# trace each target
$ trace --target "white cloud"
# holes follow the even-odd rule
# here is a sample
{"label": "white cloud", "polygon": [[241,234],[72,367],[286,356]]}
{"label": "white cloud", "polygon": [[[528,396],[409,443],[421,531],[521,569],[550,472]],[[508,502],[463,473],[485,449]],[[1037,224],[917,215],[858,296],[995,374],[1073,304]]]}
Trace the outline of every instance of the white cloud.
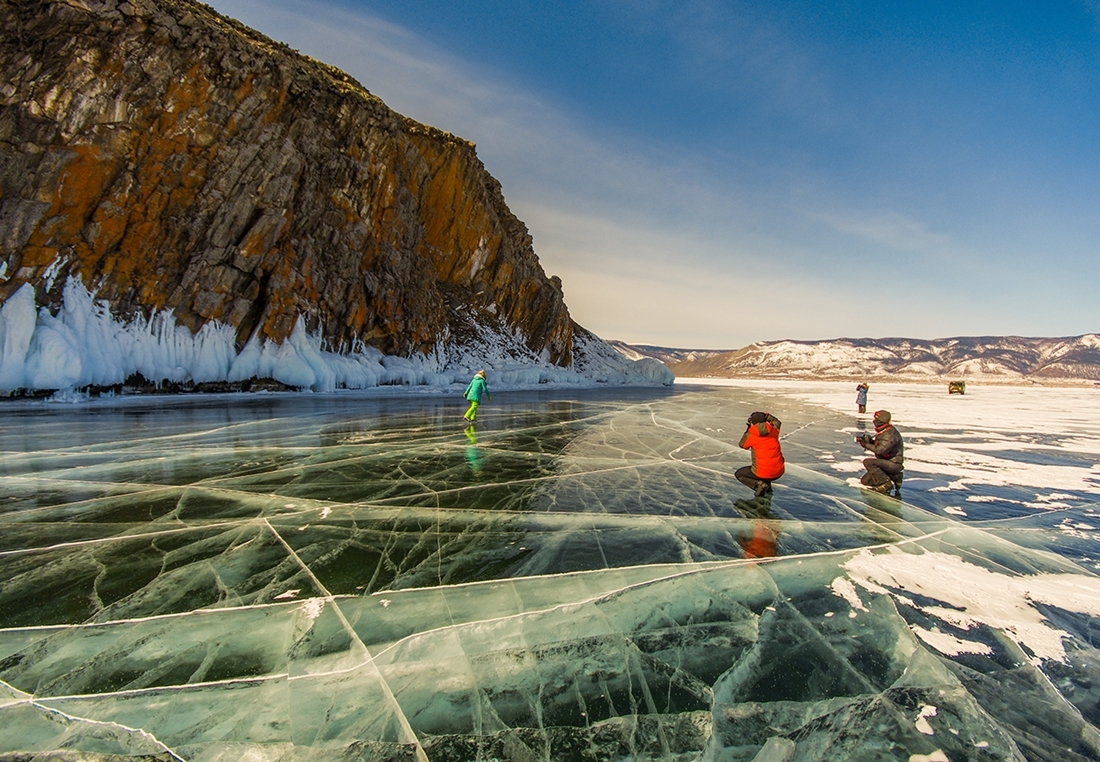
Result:
{"label": "white cloud", "polygon": [[819,212],[810,212],[808,216],[827,225],[835,230],[869,242],[902,251],[940,250],[955,247],[949,236],[930,231],[925,224],[911,219],[900,213],[891,211],[872,212],[858,216],[849,211],[836,214],[827,214]]}

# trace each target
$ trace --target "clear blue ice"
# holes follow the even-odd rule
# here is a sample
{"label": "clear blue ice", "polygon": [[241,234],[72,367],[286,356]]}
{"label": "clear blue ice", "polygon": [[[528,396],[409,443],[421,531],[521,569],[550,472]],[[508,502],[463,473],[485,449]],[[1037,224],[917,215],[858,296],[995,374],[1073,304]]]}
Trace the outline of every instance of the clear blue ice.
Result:
{"label": "clear blue ice", "polygon": [[[0,756],[66,750],[82,759],[287,760],[1100,760],[1100,470],[1100,420],[1077,420],[1072,436],[1009,431],[986,420],[1003,406],[977,398],[954,414],[955,428],[898,421],[912,453],[900,499],[865,492],[855,484],[861,452],[852,439],[870,420],[830,403],[825,387],[759,385],[497,393],[467,428],[459,395],[326,394],[120,399],[73,405],[9,403],[0,425]],[[749,458],[737,445],[747,414],[759,408],[781,418],[788,470],[771,497],[756,498],[732,476]],[[947,404],[930,388],[895,392],[899,410]],[[1035,488],[1048,474],[1067,474],[1063,483]]]}

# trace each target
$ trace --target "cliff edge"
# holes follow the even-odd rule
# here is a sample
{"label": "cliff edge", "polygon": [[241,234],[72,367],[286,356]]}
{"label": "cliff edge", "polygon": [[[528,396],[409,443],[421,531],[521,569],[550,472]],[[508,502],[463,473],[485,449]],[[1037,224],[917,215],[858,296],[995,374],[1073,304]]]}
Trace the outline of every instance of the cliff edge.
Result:
{"label": "cliff edge", "polygon": [[[499,184],[479,161],[472,143],[398,115],[345,73],[306,57],[191,0],[0,0],[0,302],[0,388],[9,389],[121,382],[120,374],[198,381],[283,374],[291,386],[357,385],[352,376],[317,379],[280,369],[277,351],[365,358],[406,357],[438,371],[494,346],[501,358],[570,370],[574,361],[574,329],[558,279],[545,276],[525,225],[508,210]],[[90,355],[87,323],[99,320],[100,333],[119,344]],[[203,356],[189,367],[163,354],[182,351]],[[116,369],[103,358],[111,353],[126,355]],[[310,369],[318,360],[302,356],[298,365]],[[24,344],[23,368],[15,368]]]}

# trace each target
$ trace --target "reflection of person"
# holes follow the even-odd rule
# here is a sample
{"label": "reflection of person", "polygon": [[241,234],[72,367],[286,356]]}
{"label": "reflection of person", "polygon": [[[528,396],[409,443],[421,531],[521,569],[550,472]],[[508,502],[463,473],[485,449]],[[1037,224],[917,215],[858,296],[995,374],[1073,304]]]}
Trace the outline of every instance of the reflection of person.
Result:
{"label": "reflection of person", "polygon": [[857,385],[856,390],[857,390],[856,401],[859,413],[865,413],[866,411],[867,396],[868,390],[868,384],[862,382]]}
{"label": "reflection of person", "polygon": [[479,449],[475,425],[471,425],[466,428],[464,432],[469,443],[465,450],[465,456],[470,470],[475,474],[480,473],[482,465],[483,457]]}
{"label": "reflection of person", "polygon": [[740,535],[736,538],[742,549],[745,558],[766,558],[776,556],[778,551],[778,533],[777,526],[778,522],[761,520],[754,523],[752,536]]}
{"label": "reflection of person", "polygon": [[738,443],[741,448],[750,450],[752,455],[752,465],[739,468],[734,475],[739,481],[754,490],[755,495],[759,497],[772,491],[771,482],[784,474],[785,465],[779,441],[781,422],[769,413],[755,412],[748,418],[746,430]]}
{"label": "reflection of person", "polygon": [[474,422],[476,418],[476,413],[482,398],[484,397],[491,400],[491,395],[488,390],[486,382],[486,375],[484,370],[479,370],[472,379],[464,392],[464,396],[466,400],[470,401],[470,405],[464,416],[465,421]]}
{"label": "reflection of person", "polygon": [[873,452],[876,457],[864,459],[863,464],[867,470],[860,480],[862,484],[884,494],[890,492],[891,485],[900,493],[903,475],[904,447],[901,435],[891,423],[891,414],[887,411],[882,410],[874,412],[873,421],[876,434],[872,437],[865,434],[855,439],[863,448]]}
{"label": "reflection of person", "polygon": [[751,533],[739,532],[735,538],[742,549],[745,558],[764,558],[777,556],[778,550],[778,541],[780,534],[781,522],[776,520],[770,509],[770,500],[753,498],[749,500],[736,500],[735,505],[740,513],[746,518],[754,520]]}

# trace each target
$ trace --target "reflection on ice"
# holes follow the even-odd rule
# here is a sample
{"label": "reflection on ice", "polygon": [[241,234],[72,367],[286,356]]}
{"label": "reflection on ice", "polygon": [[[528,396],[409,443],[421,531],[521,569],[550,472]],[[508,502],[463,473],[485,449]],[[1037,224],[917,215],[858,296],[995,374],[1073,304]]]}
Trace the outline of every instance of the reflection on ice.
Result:
{"label": "reflection on ice", "polygon": [[[968,393],[965,406],[929,387],[876,388],[913,444],[902,500],[859,491],[849,484],[861,454],[850,438],[867,421],[849,411],[846,385],[742,384],[721,388],[576,393],[569,399],[532,393],[499,394],[476,427],[463,428],[460,401],[344,395],[129,402],[65,409],[13,404],[0,430],[0,755],[69,750],[85,759],[286,760],[783,759],[1100,760],[1100,604],[1096,454],[1100,433],[1080,391],[1049,392],[1031,418],[1001,389]],[[732,475],[748,458],[736,445],[746,412],[767,408],[784,420],[788,470],[771,495],[755,499]],[[1061,439],[1042,430],[1065,404],[1075,410]]]}

